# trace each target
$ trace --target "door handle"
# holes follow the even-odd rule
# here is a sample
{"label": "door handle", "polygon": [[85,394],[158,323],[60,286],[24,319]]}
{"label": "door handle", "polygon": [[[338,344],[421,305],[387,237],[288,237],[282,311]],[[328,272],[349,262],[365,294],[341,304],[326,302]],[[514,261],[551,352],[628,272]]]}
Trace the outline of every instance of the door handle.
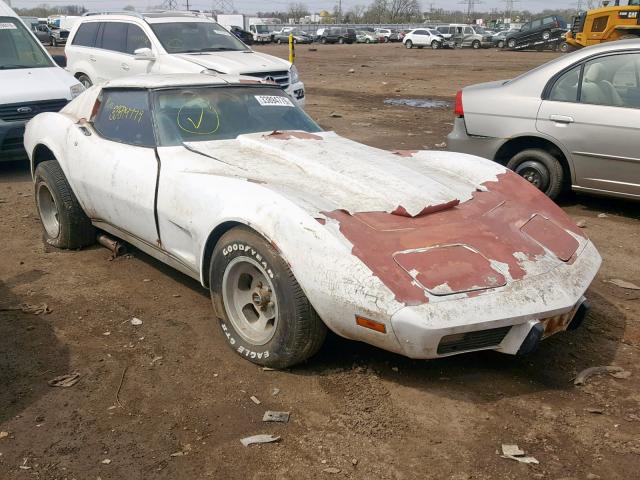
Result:
{"label": "door handle", "polygon": [[93,56],[89,56],[89,60],[92,62],[95,62],[96,60],[97,59]]}
{"label": "door handle", "polygon": [[131,68],[126,63],[122,63],[121,66],[122,69],[126,71],[127,71]]}
{"label": "door handle", "polygon": [[553,122],[566,124],[573,123],[574,121],[573,117],[564,115],[552,114],[550,115],[549,116],[549,120],[553,121]]}

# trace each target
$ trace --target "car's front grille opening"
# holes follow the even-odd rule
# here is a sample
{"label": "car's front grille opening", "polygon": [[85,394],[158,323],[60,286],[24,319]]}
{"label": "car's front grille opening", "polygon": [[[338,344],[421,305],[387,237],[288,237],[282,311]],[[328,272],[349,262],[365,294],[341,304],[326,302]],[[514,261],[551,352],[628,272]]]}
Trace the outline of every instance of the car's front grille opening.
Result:
{"label": "car's front grille opening", "polygon": [[56,112],[63,108],[68,102],[66,99],[44,100],[42,101],[17,103],[0,105],[0,119],[6,121],[15,121],[28,120],[32,118],[36,115],[43,112]]}
{"label": "car's front grille opening", "polygon": [[261,78],[261,79],[274,81],[276,83],[286,89],[289,85],[289,71],[274,71],[272,72],[267,72],[245,73],[244,75]]}
{"label": "car's front grille opening", "polygon": [[470,332],[448,335],[442,338],[438,346],[437,353],[442,354],[454,353],[491,347],[500,344],[510,330],[511,326],[497,328]]}

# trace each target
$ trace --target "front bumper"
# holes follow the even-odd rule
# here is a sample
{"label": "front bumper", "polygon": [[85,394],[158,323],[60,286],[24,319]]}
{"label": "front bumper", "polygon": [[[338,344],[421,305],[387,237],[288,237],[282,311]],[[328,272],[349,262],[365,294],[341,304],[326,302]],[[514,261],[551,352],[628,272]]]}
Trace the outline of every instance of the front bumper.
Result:
{"label": "front bumper", "polygon": [[[592,242],[588,241],[572,264],[564,264],[549,272],[514,282],[505,287],[474,296],[456,295],[440,298],[425,305],[404,307],[392,316],[391,324],[403,354],[411,358],[422,359],[442,357],[464,352],[488,349],[510,354],[524,353],[531,350],[531,332],[546,331],[550,334],[570,328],[570,320],[584,301],[584,294],[596,275],[601,263],[601,258]],[[477,335],[459,349],[442,348],[444,340],[461,338],[470,333]],[[478,343],[478,339],[483,340],[484,344]]]}
{"label": "front bumper", "polygon": [[304,108],[306,101],[306,96],[304,84],[303,82],[297,82],[292,84],[287,87],[286,91],[296,102],[301,108]]}
{"label": "front bumper", "polygon": [[494,160],[497,152],[505,141],[505,139],[490,137],[471,136],[467,134],[464,118],[456,117],[454,121],[454,127],[447,137],[448,150],[456,152],[471,154],[491,160]]}
{"label": "front bumper", "polygon": [[26,121],[19,121],[7,122],[0,119],[0,162],[3,161],[22,160],[27,158],[27,154],[24,148],[23,142],[24,132]]}

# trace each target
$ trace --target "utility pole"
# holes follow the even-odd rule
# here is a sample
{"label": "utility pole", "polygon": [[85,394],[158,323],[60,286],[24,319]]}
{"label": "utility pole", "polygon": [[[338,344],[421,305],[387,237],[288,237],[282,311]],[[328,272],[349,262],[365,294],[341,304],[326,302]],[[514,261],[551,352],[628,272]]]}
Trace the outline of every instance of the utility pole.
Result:
{"label": "utility pole", "polygon": [[514,3],[521,1],[519,0],[500,0],[505,3],[505,10],[504,14],[505,18],[507,18],[511,19],[513,12]]}
{"label": "utility pole", "polygon": [[461,0],[457,3],[462,4],[466,4],[467,6],[467,21],[469,24],[472,20],[472,18],[471,18],[473,14],[475,9],[475,5],[477,5],[483,3],[481,0]]}
{"label": "utility pole", "polygon": [[339,24],[342,22],[342,0],[338,0],[338,10],[337,14],[336,23]]}

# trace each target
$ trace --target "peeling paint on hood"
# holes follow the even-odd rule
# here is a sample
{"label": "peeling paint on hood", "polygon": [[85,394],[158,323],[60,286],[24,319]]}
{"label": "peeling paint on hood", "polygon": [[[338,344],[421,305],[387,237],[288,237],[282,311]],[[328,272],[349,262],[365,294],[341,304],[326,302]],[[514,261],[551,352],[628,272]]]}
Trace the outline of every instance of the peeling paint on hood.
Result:
{"label": "peeling paint on hood", "polygon": [[[493,169],[483,168],[460,175],[457,171],[445,168],[447,152],[422,152],[414,157],[401,157],[390,152],[362,145],[331,132],[314,133],[314,140],[294,132],[279,135],[279,140],[274,142],[268,133],[244,135],[229,141],[184,143],[187,149],[219,160],[208,165],[206,171],[196,172],[224,175],[232,174],[251,179],[292,199],[316,217],[318,212],[340,210],[353,214],[361,212],[384,212],[413,217],[452,207],[471,198],[484,182],[496,180],[503,168]],[[230,172],[228,166],[236,167],[237,172]]]}

